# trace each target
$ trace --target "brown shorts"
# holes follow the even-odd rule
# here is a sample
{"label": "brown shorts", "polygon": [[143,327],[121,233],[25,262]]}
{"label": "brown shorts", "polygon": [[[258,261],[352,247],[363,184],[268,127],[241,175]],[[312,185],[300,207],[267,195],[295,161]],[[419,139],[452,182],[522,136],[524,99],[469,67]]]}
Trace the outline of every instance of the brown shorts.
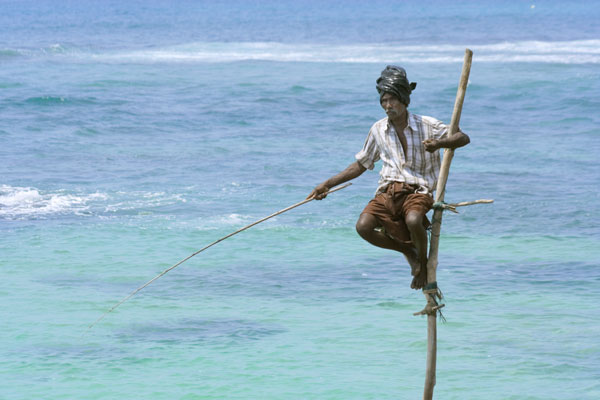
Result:
{"label": "brown shorts", "polygon": [[403,243],[412,243],[409,230],[405,222],[405,217],[409,211],[415,211],[424,216],[423,221],[425,229],[431,224],[425,215],[432,207],[434,201],[430,194],[414,193],[418,189],[418,185],[410,185],[400,182],[390,183],[385,192],[379,194],[369,202],[362,212],[375,216],[385,230],[387,234],[396,240]]}

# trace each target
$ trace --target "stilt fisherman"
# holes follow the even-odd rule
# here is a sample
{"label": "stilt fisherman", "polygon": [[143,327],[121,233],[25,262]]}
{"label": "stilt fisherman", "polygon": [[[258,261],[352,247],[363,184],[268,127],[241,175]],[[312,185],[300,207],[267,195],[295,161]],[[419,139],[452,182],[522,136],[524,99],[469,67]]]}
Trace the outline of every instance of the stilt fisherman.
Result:
{"label": "stilt fisherman", "polygon": [[427,284],[427,237],[426,230],[430,223],[425,214],[433,207],[433,193],[435,189],[440,168],[440,147],[453,149],[468,145],[470,138],[460,130],[449,138],[447,126],[435,118],[413,114],[407,110],[412,92],[416,87],[416,83],[408,81],[405,69],[397,66],[387,66],[376,81],[381,105],[387,116],[372,125],[362,149],[355,156],[356,161],[352,163],[343,171],[319,184],[307,198],[324,199],[328,189],[360,176],[366,169],[373,169],[376,161],[383,161],[375,197],[365,207],[356,224],[356,230],[361,237],[373,245],[403,253],[409,263],[413,277],[410,288],[421,289]]}

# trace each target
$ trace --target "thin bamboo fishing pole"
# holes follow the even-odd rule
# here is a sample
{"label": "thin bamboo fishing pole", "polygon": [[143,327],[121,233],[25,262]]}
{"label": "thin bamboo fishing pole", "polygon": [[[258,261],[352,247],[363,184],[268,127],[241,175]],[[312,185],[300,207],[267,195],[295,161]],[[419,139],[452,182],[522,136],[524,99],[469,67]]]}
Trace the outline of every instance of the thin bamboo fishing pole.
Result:
{"label": "thin bamboo fishing pole", "polygon": [[[99,317],[95,322],[90,325],[84,333],[84,335],[106,316],[147,286],[167,273],[191,258],[213,246],[214,245],[231,237],[260,223],[314,200],[314,196],[276,212],[268,216],[254,222],[213,242],[185,258],[174,265],[168,268],[132,292],[118,303]],[[353,183],[346,183],[346,184],[339,186],[328,191],[326,194],[329,194],[345,188],[351,185]]]}

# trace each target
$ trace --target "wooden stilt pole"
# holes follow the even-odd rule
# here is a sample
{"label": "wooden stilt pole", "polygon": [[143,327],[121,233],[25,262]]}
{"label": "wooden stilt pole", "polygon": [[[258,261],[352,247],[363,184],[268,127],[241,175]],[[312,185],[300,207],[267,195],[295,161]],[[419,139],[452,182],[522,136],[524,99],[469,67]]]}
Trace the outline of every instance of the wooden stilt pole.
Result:
{"label": "wooden stilt pole", "polygon": [[[426,366],[426,374],[423,400],[431,400],[436,379],[437,337],[437,311],[444,305],[438,305],[437,298],[442,298],[437,286],[436,275],[438,260],[438,251],[443,209],[438,207],[434,211],[432,223],[430,246],[427,267],[427,285],[423,291],[427,301],[426,308],[420,314],[427,314],[428,338],[427,342],[428,348]],[[461,113],[467,86],[473,54],[471,50],[466,49],[462,71],[449,130],[449,135],[453,135],[458,130]],[[436,202],[443,202],[445,194],[445,188],[449,172],[450,165],[455,151],[447,148],[444,153],[436,190]]]}

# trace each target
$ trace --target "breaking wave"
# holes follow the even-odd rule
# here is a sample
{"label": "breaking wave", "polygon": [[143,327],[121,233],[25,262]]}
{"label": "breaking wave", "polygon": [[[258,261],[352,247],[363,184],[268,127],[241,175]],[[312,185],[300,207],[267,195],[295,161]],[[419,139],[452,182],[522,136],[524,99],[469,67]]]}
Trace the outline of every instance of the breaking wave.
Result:
{"label": "breaking wave", "polygon": [[593,40],[557,41],[552,42],[538,41],[527,41],[509,42],[481,45],[427,44],[415,45],[375,44],[338,45],[322,44],[294,44],[270,42],[242,42],[234,43],[202,42],[161,48],[107,52],[92,52],[63,47],[59,44],[37,51],[4,49],[0,52],[14,57],[19,54],[24,56],[63,57],[73,58],[82,61],[153,63],[206,63],[248,61],[307,62],[364,63],[384,63],[390,60],[400,60],[404,62],[431,63],[462,63],[464,50],[467,46],[475,52],[477,62],[491,62],[498,63],[519,62],[573,64],[600,64],[600,40]]}
{"label": "breaking wave", "polygon": [[170,194],[162,192],[117,192],[109,194],[105,193],[79,194],[69,193],[65,190],[45,191],[30,187],[16,187],[5,185],[0,185],[0,219],[13,220],[45,219],[69,215],[82,216],[101,216],[108,217],[116,215],[141,215],[159,212],[172,212],[174,206],[187,203],[181,194]]}
{"label": "breaking wave", "polygon": [[85,196],[78,196],[60,191],[52,193],[40,191],[34,188],[26,187],[15,187],[4,185],[0,187],[0,219],[19,219],[42,218],[52,215],[62,215],[66,214],[83,215],[89,210],[89,201],[105,198],[105,195],[97,193]]}

